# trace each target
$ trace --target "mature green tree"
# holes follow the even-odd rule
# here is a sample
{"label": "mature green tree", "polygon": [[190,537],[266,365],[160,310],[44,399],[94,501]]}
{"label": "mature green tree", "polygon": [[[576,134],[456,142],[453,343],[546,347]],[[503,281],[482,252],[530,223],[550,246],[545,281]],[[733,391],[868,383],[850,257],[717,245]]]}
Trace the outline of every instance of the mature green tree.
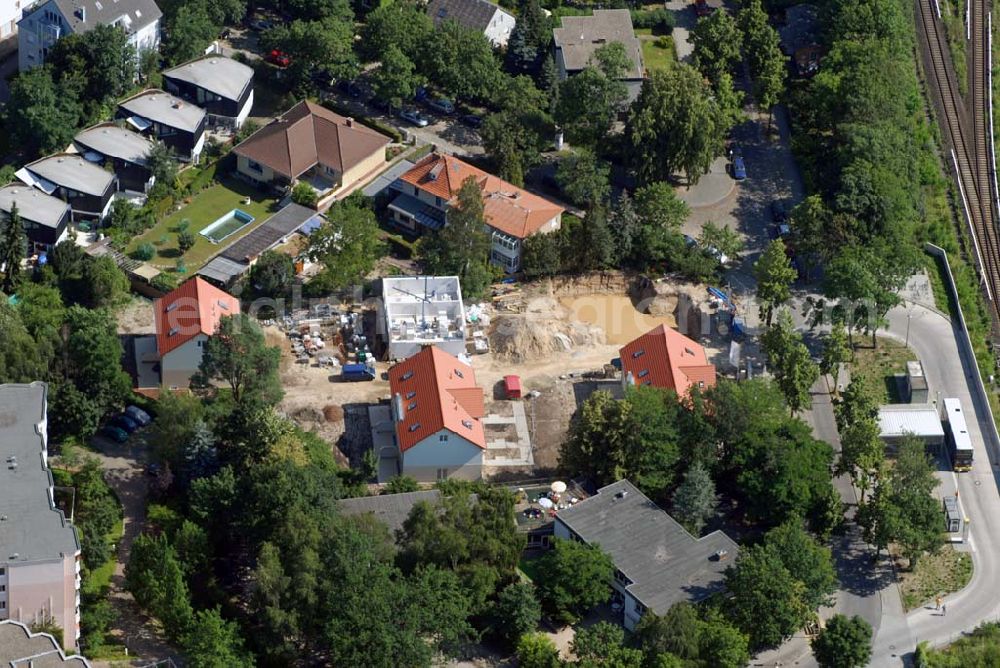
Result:
{"label": "mature green tree", "polygon": [[417,59],[422,74],[452,95],[464,99],[485,101],[493,98],[501,83],[503,75],[500,69],[500,64],[489,41],[481,31],[468,29],[451,20],[445,20],[434,33],[433,38],[427,40],[422,46],[420,55]]}
{"label": "mature green tree", "polygon": [[541,617],[541,606],[535,594],[535,588],[531,583],[519,582],[508,585],[500,591],[494,604],[491,613],[492,621],[491,625],[495,633],[511,645],[515,645],[518,639],[536,629]]}
{"label": "mature green tree", "polygon": [[849,474],[853,483],[860,490],[860,501],[864,502],[868,493],[876,483],[876,479],[882,469],[885,449],[880,437],[881,430],[878,421],[878,407],[875,399],[868,390],[863,376],[856,375],[852,380],[835,406],[836,417],[841,440],[841,452],[837,472]]}
{"label": "mature green tree", "polygon": [[727,225],[720,225],[708,220],[702,227],[699,242],[703,247],[716,249],[732,261],[736,258],[743,248],[743,241],[738,233]]}
{"label": "mature green tree", "polygon": [[811,641],[813,652],[818,664],[823,668],[861,668],[869,663],[871,652],[872,628],[864,619],[856,615],[850,618],[838,613],[828,620],[824,629]]}
{"label": "mature green tree", "polygon": [[819,376],[819,370],[802,340],[802,335],[794,329],[790,313],[782,310],[777,322],[768,328],[762,338],[762,347],[767,355],[770,367],[790,409],[795,413],[809,406],[811,402],[810,389]]}
{"label": "mature green tree", "polygon": [[846,332],[843,327],[835,323],[823,337],[824,346],[820,361],[820,372],[824,375],[835,375],[840,365],[851,361],[853,357],[853,350],[849,344]]}
{"label": "mature green tree", "polygon": [[596,206],[587,212],[585,216],[570,233],[568,243],[564,248],[569,252],[569,256],[564,258],[563,265],[581,272],[602,269],[607,269],[617,266],[620,260],[615,256],[616,247],[615,240],[609,227],[607,209],[602,206]]}
{"label": "mature green tree", "polygon": [[[77,397],[93,408],[87,410],[88,420],[84,423],[75,424],[71,432],[83,437],[88,437],[96,431],[99,419],[115,408],[120,408],[131,393],[131,381],[121,366],[123,351],[117,335],[117,323],[107,309],[89,310],[79,306],[72,306],[67,312],[67,332],[64,375],[67,382],[72,384],[79,393]],[[55,422],[66,424],[59,418],[64,414],[60,405],[54,401]]]}
{"label": "mature green tree", "polygon": [[516,652],[518,664],[522,668],[559,668],[563,665],[559,657],[559,652],[554,643],[549,637],[542,633],[529,633],[522,636],[518,643]]}
{"label": "mature green tree", "polygon": [[727,611],[737,626],[749,636],[751,648],[758,649],[776,646],[801,628],[811,615],[811,611],[804,598],[805,586],[789,572],[773,549],[760,545],[743,548],[734,567],[730,567],[726,573],[726,586],[732,597],[727,605]]}
{"label": "mature green tree", "polygon": [[516,185],[523,186],[524,172],[540,162],[541,152],[551,144],[554,128],[549,111],[550,104],[545,94],[536,87],[529,77],[522,75],[505,79],[506,85],[498,92],[496,102],[502,109],[497,113],[489,114],[480,130],[484,148],[496,165],[498,175]]}
{"label": "mature green tree", "polygon": [[291,62],[286,70],[292,86],[311,87],[309,76],[313,71],[322,70],[339,79],[351,79],[358,73],[358,64],[353,51],[354,35],[353,23],[331,17],[325,19],[312,21],[296,20],[288,24],[278,26],[265,34],[265,44],[270,48],[278,48],[289,56]]}
{"label": "mature green tree", "polygon": [[355,17],[351,4],[348,0],[289,0],[287,6],[292,16],[306,20],[320,20],[332,18],[345,22],[353,22]]}
{"label": "mature green tree", "polygon": [[100,103],[109,98],[118,98],[125,94],[133,85],[136,73],[136,52],[129,42],[128,34],[117,27],[109,24],[97,24],[93,29],[81,34],[71,34],[56,42],[46,60],[61,79],[78,76],[86,82],[81,98],[87,102]]}
{"label": "mature green tree", "polygon": [[147,164],[154,179],[154,184],[150,190],[149,197],[154,200],[171,195],[177,190],[177,163],[170,148],[160,141],[155,141],[146,156]]}
{"label": "mature green tree", "polygon": [[562,268],[560,254],[560,236],[556,234],[535,234],[524,240],[523,245],[522,269],[526,276],[530,278],[552,276],[560,272]]}
{"label": "mature green tree", "polygon": [[673,604],[662,617],[651,613],[644,614],[636,629],[636,638],[648,657],[667,654],[683,660],[692,661],[698,659],[700,651],[699,645],[702,626],[696,606],[686,601]]}
{"label": "mature green tree", "polygon": [[536,584],[543,607],[554,619],[567,624],[574,623],[593,607],[607,601],[611,594],[611,580],[614,570],[612,559],[599,548],[574,541],[556,539],[552,549],[538,559],[539,580]]}
{"label": "mature green tree", "polygon": [[125,583],[139,605],[160,620],[170,638],[179,639],[191,625],[194,616],[186,583],[175,553],[164,534],[154,538],[141,533],[133,543],[128,563],[125,568]]}
{"label": "mature green tree", "polygon": [[327,221],[311,234],[304,255],[313,261],[323,264],[323,271],[312,280],[318,284],[312,289],[337,290],[359,284],[374,267],[377,260],[384,255],[385,248],[380,239],[378,224],[373,211],[349,199],[335,204],[327,213]]}
{"label": "mature green tree", "polygon": [[914,260],[908,251],[896,250],[887,243],[880,242],[861,246],[847,246],[825,267],[825,294],[839,301],[839,308],[848,328],[849,337],[855,327],[860,327],[871,334],[873,347],[877,347],[877,329],[885,323],[885,316],[889,309],[901,302],[898,293],[912,272]]}
{"label": "mature green tree", "polygon": [[579,629],[571,642],[571,647],[578,660],[577,665],[581,668],[641,668],[643,664],[643,654],[641,650],[625,646],[625,631],[620,625],[602,621],[592,626]]}
{"label": "mature green tree", "polygon": [[694,462],[685,474],[681,483],[674,492],[672,499],[672,516],[688,529],[695,537],[699,536],[707,520],[714,515],[718,500],[714,482],[705,466],[700,462]]}
{"label": "mature green tree", "polygon": [[552,39],[552,21],[543,11],[538,0],[523,0],[519,4],[518,18],[507,45],[506,60],[507,66],[512,72],[529,73],[537,71],[547,52]]}
{"label": "mature green tree", "polygon": [[256,664],[251,654],[244,650],[243,641],[236,623],[223,619],[219,608],[198,611],[193,617],[191,628],[180,637],[180,644],[188,661],[195,665],[206,668],[227,668],[238,665],[251,668]]}
{"label": "mature green tree", "polygon": [[565,131],[566,139],[571,143],[596,149],[609,134],[620,109],[627,97],[627,90],[621,81],[609,77],[598,67],[591,65],[559,85],[554,117],[559,126]]}
{"label": "mature green tree", "polygon": [[581,149],[560,160],[556,173],[556,179],[565,195],[570,202],[586,209],[590,209],[604,202],[610,193],[610,167],[605,161],[601,160],[590,150]]}
{"label": "mature green tree", "polygon": [[295,279],[295,268],[293,259],[287,254],[274,251],[265,251],[251,268],[249,276],[249,283],[255,294],[274,298],[285,297],[290,291]]}
{"label": "mature green tree", "polygon": [[923,554],[935,552],[942,544],[941,512],[939,503],[932,490],[939,484],[932,461],[926,453],[923,442],[916,438],[906,438],[898,447],[895,465],[892,469],[892,500],[897,509],[900,522],[899,531],[894,540],[900,545],[912,568]]}
{"label": "mature green tree", "polygon": [[688,181],[693,184],[707,171],[713,159],[722,152],[724,139],[728,131],[726,115],[713,98],[711,89],[695,69],[685,64],[668,70],[655,70],[644,83],[638,98],[630,110],[625,133],[626,145],[642,182],[663,181],[671,179],[676,172],[683,171]]}
{"label": "mature green tree", "polygon": [[773,549],[793,577],[803,583],[802,599],[812,611],[822,606],[832,604],[831,596],[837,589],[837,578],[830,549],[822,545],[804,529],[801,520],[793,519],[769,531],[765,536],[764,544]]}
{"label": "mature green tree", "polygon": [[796,277],[796,272],[789,259],[786,252],[786,247],[782,239],[778,238],[772,241],[765,249],[763,253],[754,265],[754,276],[757,283],[757,299],[761,302],[760,306],[761,314],[765,321],[766,327],[771,325],[774,309],[783,304],[791,297],[791,286]]}
{"label": "mature green tree", "polygon": [[714,11],[708,16],[699,19],[689,35],[693,48],[692,59],[699,71],[712,82],[716,82],[725,74],[731,74],[741,59],[742,43],[743,38],[736,21],[728,11]]}
{"label": "mature green tree", "polygon": [[621,42],[613,41],[605,44],[595,50],[589,63],[595,66],[610,79],[621,79],[627,76],[633,64],[628,55],[624,46]]}
{"label": "mature green tree", "polygon": [[493,272],[488,264],[491,242],[485,231],[484,205],[480,188],[474,178],[469,177],[462,184],[455,204],[449,209],[446,226],[435,233],[424,237],[419,247],[424,266],[429,273],[437,275],[457,274],[462,279],[463,293],[472,298],[477,298],[485,293]]}
{"label": "mature green tree", "polygon": [[633,261],[639,264],[662,261],[671,256],[674,250],[684,243],[680,228],[690,212],[687,204],[678,198],[672,186],[665,181],[656,181],[639,188],[635,193],[635,208],[641,220],[641,231],[636,242],[633,246]]}
{"label": "mature green tree", "polygon": [[54,82],[51,67],[40,66],[19,74],[11,81],[9,98],[4,111],[5,126],[9,129],[11,141],[29,155],[38,155],[64,149],[71,141],[79,123],[81,112],[77,98],[72,91],[61,88]]}
{"label": "mature green tree", "polygon": [[102,476],[100,461],[88,455],[81,469],[72,476],[76,495],[74,523],[82,534],[81,547],[85,567],[92,570],[100,567],[113,556],[108,539],[122,515],[119,503]]}
{"label": "mature green tree", "polygon": [[706,665],[721,668],[741,668],[749,663],[750,657],[748,646],[749,637],[737,628],[716,609],[708,608],[703,611],[704,618],[699,637],[699,657]]}
{"label": "mature green tree", "polygon": [[249,406],[270,406],[279,402],[283,394],[278,376],[280,353],[279,348],[268,346],[260,326],[244,313],[221,317],[218,330],[205,343],[199,370],[206,380],[223,381],[230,390],[234,403]]}
{"label": "mature green tree", "polygon": [[17,306],[17,311],[25,327],[41,346],[45,340],[58,336],[58,332],[65,320],[65,308],[60,294],[57,288],[39,283],[25,283],[19,287],[18,293],[19,299]]}
{"label": "mature green tree", "polygon": [[372,77],[372,85],[375,96],[397,108],[413,98],[417,87],[420,83],[420,79],[415,73],[415,65],[405,53],[398,47],[391,44],[382,55],[380,67],[375,71]]}
{"label": "mature green tree", "polygon": [[87,289],[82,304],[94,309],[109,308],[113,309],[121,306],[128,300],[129,290],[129,280],[111,256],[104,256],[92,257],[88,256],[84,264],[83,279]]}
{"label": "mature green tree", "polygon": [[218,36],[219,25],[215,23],[206,4],[195,2],[189,2],[181,5],[174,16],[168,22],[168,28],[163,42],[162,49],[168,63],[174,65],[190,60],[204,53],[208,45]]}
{"label": "mature green tree", "polygon": [[150,428],[150,442],[158,457],[175,465],[180,462],[182,451],[193,437],[198,425],[203,423],[205,408],[197,396],[190,394],[180,394],[169,392],[161,392],[155,408],[156,417]]}
{"label": "mature green tree", "polygon": [[794,207],[790,212],[789,221],[792,241],[797,253],[810,267],[814,267],[818,261],[829,259],[835,252],[838,246],[829,236],[829,230],[832,224],[832,215],[820,195],[811,195]]}
{"label": "mature green tree", "polygon": [[424,44],[430,39],[435,27],[431,18],[419,5],[404,1],[395,0],[381,4],[368,15],[357,45],[361,58],[367,62],[382,60],[390,48],[396,47],[413,62],[417,62]]}
{"label": "mature green tree", "polygon": [[13,203],[9,212],[0,216],[0,292],[12,294],[19,284],[23,261],[27,254],[27,236],[16,203]]}

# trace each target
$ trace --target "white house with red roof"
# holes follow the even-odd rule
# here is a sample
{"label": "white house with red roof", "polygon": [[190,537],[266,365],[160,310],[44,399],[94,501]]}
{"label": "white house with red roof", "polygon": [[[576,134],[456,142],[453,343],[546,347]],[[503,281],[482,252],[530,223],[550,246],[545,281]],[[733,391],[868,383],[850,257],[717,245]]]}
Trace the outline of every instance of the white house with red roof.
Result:
{"label": "white house with red roof", "polygon": [[195,277],[154,302],[156,345],[160,363],[161,385],[171,389],[188,387],[192,376],[199,370],[205,341],[216,332],[222,316],[240,314],[240,304],[238,299],[219,289],[199,277]]}
{"label": "white house with red roof", "polygon": [[702,390],[714,386],[716,382],[716,369],[708,360],[704,347],[686,336],[664,325],[660,325],[620,348],[623,381],[626,385],[647,386],[673,390],[682,397],[687,395],[691,387],[695,386]]}
{"label": "white house with red roof", "polygon": [[419,481],[431,481],[449,478],[475,480],[481,477],[484,452],[486,448],[485,431],[481,420],[485,414],[484,393],[477,385],[473,368],[435,346],[429,346],[390,369],[391,410],[394,427],[394,442],[398,452],[398,474],[410,476]]}
{"label": "white house with red roof", "polygon": [[436,230],[445,226],[448,208],[454,204],[462,184],[470,177],[474,179],[481,191],[488,234],[492,237],[491,261],[509,273],[520,271],[523,240],[533,235],[549,233],[559,229],[564,211],[562,207],[479,169],[453,156],[433,152],[399,177],[392,185],[397,194],[389,206],[391,218],[396,225],[409,232],[422,233],[425,229]]}

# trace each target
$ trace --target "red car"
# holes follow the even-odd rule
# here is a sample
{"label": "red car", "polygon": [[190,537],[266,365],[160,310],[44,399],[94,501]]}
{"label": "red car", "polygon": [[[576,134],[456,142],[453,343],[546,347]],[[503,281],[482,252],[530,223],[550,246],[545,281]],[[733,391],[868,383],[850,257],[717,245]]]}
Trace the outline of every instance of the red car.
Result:
{"label": "red car", "polygon": [[695,8],[696,16],[701,17],[707,16],[712,13],[712,8],[707,5],[707,0],[695,0]]}
{"label": "red car", "polygon": [[286,68],[290,65],[291,61],[289,56],[283,52],[277,49],[274,49],[268,54],[267,61],[281,68]]}

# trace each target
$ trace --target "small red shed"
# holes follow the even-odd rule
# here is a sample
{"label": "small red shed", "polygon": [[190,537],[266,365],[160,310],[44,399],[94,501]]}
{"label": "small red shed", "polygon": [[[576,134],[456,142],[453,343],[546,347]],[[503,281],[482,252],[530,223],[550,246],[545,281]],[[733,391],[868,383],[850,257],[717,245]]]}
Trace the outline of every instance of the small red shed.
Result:
{"label": "small red shed", "polygon": [[522,388],[519,376],[515,375],[506,375],[504,378],[504,385],[505,395],[507,399],[518,399],[522,398]]}

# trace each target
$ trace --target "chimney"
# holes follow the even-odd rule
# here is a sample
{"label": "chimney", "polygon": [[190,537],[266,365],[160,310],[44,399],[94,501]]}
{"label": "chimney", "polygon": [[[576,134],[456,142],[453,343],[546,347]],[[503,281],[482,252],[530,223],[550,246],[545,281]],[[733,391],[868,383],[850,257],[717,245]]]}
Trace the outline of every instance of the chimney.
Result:
{"label": "chimney", "polygon": [[81,22],[86,22],[86,6],[81,6],[76,9],[76,14],[79,18]]}
{"label": "chimney", "polygon": [[351,117],[346,117],[345,122],[346,127],[350,128],[354,127],[354,119]]}

